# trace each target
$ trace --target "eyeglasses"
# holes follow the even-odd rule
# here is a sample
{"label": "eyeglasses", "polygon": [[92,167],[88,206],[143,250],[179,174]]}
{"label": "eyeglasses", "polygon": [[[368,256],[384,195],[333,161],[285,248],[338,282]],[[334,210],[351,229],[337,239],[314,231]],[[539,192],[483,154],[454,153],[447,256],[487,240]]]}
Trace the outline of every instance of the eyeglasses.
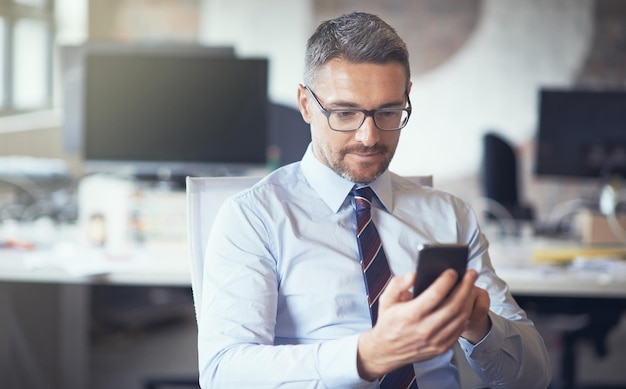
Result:
{"label": "eyeglasses", "polygon": [[412,108],[408,94],[406,94],[408,105],[406,108],[386,108],[374,110],[346,109],[332,109],[328,110],[324,108],[315,93],[306,85],[304,86],[313,97],[320,110],[327,118],[329,127],[334,131],[347,132],[354,131],[360,128],[367,117],[372,117],[376,126],[379,130],[388,131],[400,130],[405,127],[411,114]]}

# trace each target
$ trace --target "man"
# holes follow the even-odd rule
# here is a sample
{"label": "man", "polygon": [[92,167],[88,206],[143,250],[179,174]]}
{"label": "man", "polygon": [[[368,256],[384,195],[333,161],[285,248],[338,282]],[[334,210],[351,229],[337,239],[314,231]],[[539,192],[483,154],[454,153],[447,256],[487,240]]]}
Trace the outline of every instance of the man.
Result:
{"label": "man", "polygon": [[[410,116],[410,74],[406,46],[391,27],[377,17],[366,13],[352,13],[321,24],[307,44],[304,84],[298,87],[298,104],[304,119],[311,127],[312,142],[301,161],[278,169],[251,188],[229,199],[220,210],[209,239],[205,265],[202,313],[199,318],[199,357],[201,385],[206,388],[283,387],[310,388],[401,387],[387,378],[403,376],[399,380],[420,388],[460,388],[458,373],[452,361],[452,347],[458,341],[474,371],[491,387],[546,388],[550,379],[548,356],[541,337],[512,298],[505,283],[495,275],[487,251],[488,245],[471,210],[462,200],[445,193],[413,183],[388,171],[401,131]],[[456,273],[448,269],[425,292],[412,299],[416,250],[421,243],[454,243],[469,245],[468,271],[455,289]],[[373,296],[370,279],[361,266],[363,250],[359,248],[355,208],[359,202],[352,189],[367,186],[373,190],[371,217],[384,246],[384,265],[393,275],[380,296]]]}

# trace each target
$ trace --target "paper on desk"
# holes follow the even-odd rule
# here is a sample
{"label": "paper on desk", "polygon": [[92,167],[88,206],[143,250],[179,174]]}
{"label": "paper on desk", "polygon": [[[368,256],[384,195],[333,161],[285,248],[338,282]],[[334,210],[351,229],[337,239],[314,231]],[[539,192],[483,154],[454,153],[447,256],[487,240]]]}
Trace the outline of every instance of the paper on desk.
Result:
{"label": "paper on desk", "polygon": [[23,259],[25,266],[31,269],[55,268],[60,269],[73,276],[81,277],[103,275],[111,273],[115,273],[131,271],[141,267],[148,261],[148,257],[140,252],[132,251],[113,253],[101,249],[91,248],[79,248],[72,246],[61,246],[45,252],[36,251],[24,254]]}
{"label": "paper on desk", "polygon": [[626,281],[626,261],[622,260],[612,259],[600,260],[578,259],[569,264],[538,264],[522,266],[506,266],[496,267],[497,274],[505,280],[530,281],[535,281],[548,278],[553,282],[562,281],[570,283],[578,280],[591,281],[601,284]]}
{"label": "paper on desk", "polygon": [[525,265],[507,265],[494,266],[496,271],[500,277],[505,278],[513,277],[519,279],[537,279],[546,276],[560,274],[567,270],[565,267],[556,265],[543,265],[539,266]]}
{"label": "paper on desk", "polygon": [[596,258],[578,257],[573,260],[570,268],[583,271],[602,271],[616,275],[626,276],[626,260],[607,257],[597,257]]}

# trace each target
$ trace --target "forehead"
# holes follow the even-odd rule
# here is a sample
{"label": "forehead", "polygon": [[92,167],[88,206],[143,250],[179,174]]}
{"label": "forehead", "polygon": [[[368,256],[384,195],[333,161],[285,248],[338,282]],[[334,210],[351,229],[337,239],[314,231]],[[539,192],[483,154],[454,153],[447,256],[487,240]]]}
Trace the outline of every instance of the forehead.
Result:
{"label": "forehead", "polygon": [[404,67],[400,64],[396,62],[392,62],[384,64],[366,63],[355,63],[340,59],[333,59],[326,63],[319,69],[315,78],[315,83],[314,87],[317,93],[333,94],[356,93],[360,94],[365,93],[379,93],[383,92],[396,98],[403,97],[407,90],[407,77]]}

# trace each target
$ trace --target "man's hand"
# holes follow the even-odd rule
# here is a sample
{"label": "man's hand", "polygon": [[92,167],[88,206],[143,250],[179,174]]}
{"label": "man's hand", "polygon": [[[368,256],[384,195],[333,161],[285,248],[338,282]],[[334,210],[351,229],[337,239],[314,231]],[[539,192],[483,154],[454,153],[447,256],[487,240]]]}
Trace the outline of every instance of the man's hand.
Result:
{"label": "man's hand", "polygon": [[472,310],[465,331],[460,335],[474,345],[483,339],[491,329],[491,321],[488,315],[490,304],[490,298],[488,292],[483,289],[477,287],[473,287],[472,292],[471,301],[473,301]]}
{"label": "man's hand", "polygon": [[478,276],[474,270],[468,270],[458,287],[446,298],[453,287],[458,275],[452,270],[447,270],[427,289],[414,300],[409,289],[414,283],[415,273],[393,278],[379,299],[378,321],[372,330],[364,333],[359,340],[357,359],[359,372],[362,378],[372,380],[406,364],[430,359],[449,350],[461,335],[473,343],[480,341],[489,331],[490,323],[488,316],[489,296],[485,291],[473,286]]}

